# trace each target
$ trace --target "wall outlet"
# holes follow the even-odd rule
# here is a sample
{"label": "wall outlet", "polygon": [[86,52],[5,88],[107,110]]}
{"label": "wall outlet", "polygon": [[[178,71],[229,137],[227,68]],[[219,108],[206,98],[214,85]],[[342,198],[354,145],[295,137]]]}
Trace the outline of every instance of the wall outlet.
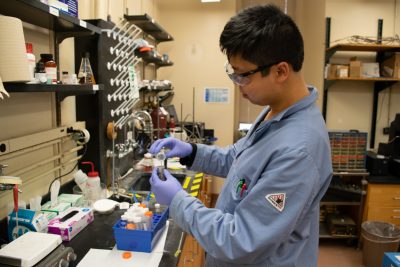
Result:
{"label": "wall outlet", "polygon": [[384,127],[383,129],[383,133],[384,135],[388,135],[389,133],[389,127]]}

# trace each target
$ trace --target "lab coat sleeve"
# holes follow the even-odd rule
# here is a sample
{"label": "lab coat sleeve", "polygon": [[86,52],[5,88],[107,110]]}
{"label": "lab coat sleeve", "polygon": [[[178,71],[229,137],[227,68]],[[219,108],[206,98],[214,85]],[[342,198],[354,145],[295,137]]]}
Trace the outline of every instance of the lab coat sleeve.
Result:
{"label": "lab coat sleeve", "polygon": [[236,143],[232,145],[228,146],[224,148],[220,148],[216,146],[210,146],[201,144],[197,144],[197,150],[196,155],[190,170],[205,172],[205,173],[221,177],[226,177],[234,160],[237,153],[242,146],[246,139],[242,138]]}
{"label": "lab coat sleeve", "polygon": [[[257,182],[239,202],[233,214],[225,213],[219,209],[207,208],[197,199],[191,196],[184,191],[180,191],[174,198],[170,207],[171,216],[181,228],[192,235],[211,256],[220,260],[237,264],[255,264],[263,261],[277,253],[279,247],[285,246],[291,242],[296,242],[296,238],[304,239],[310,235],[308,230],[299,233],[295,231],[296,225],[310,219],[307,215],[311,205],[320,200],[315,199],[320,189],[320,184],[318,170],[312,158],[306,152],[295,150],[280,156],[269,162],[268,166],[259,178]],[[266,195],[276,193],[286,193],[285,208],[281,212],[266,200]],[[234,195],[236,190],[232,188],[230,193]]]}

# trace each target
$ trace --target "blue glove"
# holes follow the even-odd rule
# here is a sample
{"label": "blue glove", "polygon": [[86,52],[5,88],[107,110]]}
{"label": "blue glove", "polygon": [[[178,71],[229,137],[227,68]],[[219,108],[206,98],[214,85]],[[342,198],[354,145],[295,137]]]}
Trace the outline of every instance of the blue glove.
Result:
{"label": "blue glove", "polygon": [[164,169],[164,177],[167,179],[164,181],[160,180],[157,173],[157,169],[155,166],[153,169],[152,175],[150,178],[151,190],[154,194],[158,203],[165,205],[170,205],[171,202],[174,197],[179,191],[183,190],[181,185],[179,181],[174,177],[172,176],[168,170]]}
{"label": "blue glove", "polygon": [[171,149],[165,153],[167,158],[176,157],[183,158],[190,155],[191,154],[193,150],[192,146],[188,143],[179,140],[171,137],[163,139],[160,139],[154,142],[150,148],[149,151],[153,155],[158,153],[163,147],[167,148]]}

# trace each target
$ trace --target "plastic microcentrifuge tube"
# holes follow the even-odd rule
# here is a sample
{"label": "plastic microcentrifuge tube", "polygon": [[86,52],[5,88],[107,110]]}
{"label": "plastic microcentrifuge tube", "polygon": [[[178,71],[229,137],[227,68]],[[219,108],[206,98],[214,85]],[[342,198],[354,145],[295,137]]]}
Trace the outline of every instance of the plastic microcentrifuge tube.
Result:
{"label": "plastic microcentrifuge tube", "polygon": [[147,230],[151,230],[153,218],[153,214],[152,211],[147,211],[145,214],[145,221],[147,229]]}
{"label": "plastic microcentrifuge tube", "polygon": [[136,225],[136,229],[138,230],[142,230],[143,228],[142,222],[142,218],[137,216],[136,215],[133,219],[133,223]]}
{"label": "plastic microcentrifuge tube", "polygon": [[161,205],[159,203],[155,203],[154,208],[155,206],[155,214],[161,214]]}

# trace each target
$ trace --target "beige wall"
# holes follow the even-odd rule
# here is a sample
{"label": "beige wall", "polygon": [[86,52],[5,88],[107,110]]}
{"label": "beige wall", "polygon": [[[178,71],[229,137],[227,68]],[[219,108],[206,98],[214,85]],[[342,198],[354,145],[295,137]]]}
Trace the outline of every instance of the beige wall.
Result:
{"label": "beige wall", "polygon": [[[219,50],[219,36],[229,18],[235,14],[235,1],[224,1],[217,3],[202,4],[199,0],[157,0],[160,9],[159,16],[159,22],[174,38],[173,42],[160,43],[159,50],[163,53],[169,53],[170,59],[174,62],[174,66],[166,68],[160,68],[158,78],[171,80],[174,86],[175,93],[172,102],[176,107],[179,116],[181,103],[183,104],[183,117],[188,116],[188,120],[192,121],[193,93],[195,87],[195,120],[205,122],[207,128],[213,128],[218,139],[217,145],[224,146],[233,143],[233,125],[234,108],[234,87],[225,73],[223,68],[226,58]],[[204,91],[205,87],[229,88],[230,98],[228,104],[208,104],[204,102]]]}
{"label": "beige wall", "polygon": [[[325,22],[325,1],[315,0],[281,1],[283,0],[260,0],[256,1],[252,0],[241,0],[239,6],[242,8],[258,4],[264,4],[271,3],[281,7],[283,11],[286,9],[288,14],[295,20],[303,36],[304,42],[305,56],[303,68],[303,74],[307,84],[316,86],[319,91],[319,97],[318,104],[322,105],[323,86],[324,50],[323,40],[324,40],[325,29],[323,26]],[[257,116],[264,107],[257,106],[242,97],[238,97],[239,116],[235,123],[236,126],[240,122],[247,122],[251,123]]]}
{"label": "beige wall", "polygon": [[[383,36],[390,37],[398,34],[399,26],[398,28],[399,19],[396,15],[396,1],[392,0],[326,0],[326,16],[331,17],[331,42],[354,35],[377,37],[377,22],[379,18],[383,18]],[[363,131],[370,132],[372,112],[373,83],[367,82],[345,82],[337,82],[330,88],[329,93],[327,116],[327,124],[329,129],[342,130],[356,129]],[[380,93],[379,101],[377,127],[375,143],[376,149],[378,142],[387,142],[388,136],[382,134],[383,128],[387,126],[389,122],[393,120],[396,113],[400,113],[400,92],[399,85],[397,84],[390,89],[386,89]],[[365,62],[373,62],[375,59],[374,54],[368,53],[356,53]],[[332,59],[338,62],[346,60],[355,53],[342,53]]]}

